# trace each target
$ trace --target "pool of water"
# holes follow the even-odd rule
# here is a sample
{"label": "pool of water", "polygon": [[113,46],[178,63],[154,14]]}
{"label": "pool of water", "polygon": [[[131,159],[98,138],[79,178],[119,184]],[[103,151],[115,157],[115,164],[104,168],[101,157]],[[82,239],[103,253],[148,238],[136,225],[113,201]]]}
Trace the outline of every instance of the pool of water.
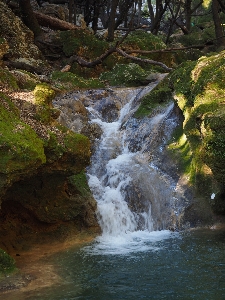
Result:
{"label": "pool of water", "polygon": [[[126,240],[125,238],[104,240],[99,239],[91,244],[79,249],[72,249],[53,255],[51,259],[55,266],[58,273],[62,279],[61,283],[50,287],[27,292],[23,292],[22,300],[70,300],[75,299],[108,300],[127,299],[131,300],[146,299],[174,299],[221,300],[225,299],[225,230],[195,230],[181,233],[173,233],[166,231],[149,233],[145,232],[133,234]],[[18,299],[21,297],[13,298],[13,292],[12,297],[6,299]]]}

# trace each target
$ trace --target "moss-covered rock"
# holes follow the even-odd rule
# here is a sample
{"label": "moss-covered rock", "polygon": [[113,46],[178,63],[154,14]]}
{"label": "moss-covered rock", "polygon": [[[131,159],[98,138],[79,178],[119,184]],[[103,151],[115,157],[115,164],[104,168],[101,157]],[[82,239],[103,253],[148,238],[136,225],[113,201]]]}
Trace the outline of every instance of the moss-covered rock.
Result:
{"label": "moss-covered rock", "polygon": [[10,100],[10,99],[3,94],[0,94],[0,153],[1,157],[0,164],[0,169],[2,174],[7,174],[21,172],[34,168],[38,167],[42,164],[46,162],[43,145],[43,141],[40,140],[35,132],[26,124],[21,121],[19,117],[19,112]]}
{"label": "moss-covered rock", "polygon": [[37,119],[37,113],[40,109],[52,111],[51,99],[52,95],[48,88],[45,94],[45,84],[37,105],[21,100],[12,100],[1,92],[0,97],[0,200],[1,204],[0,217],[0,232],[1,238],[0,245],[11,249],[22,249],[21,245],[27,244],[28,248],[32,243],[39,243],[67,239],[70,234],[77,234],[82,230],[92,227],[99,231],[95,214],[96,203],[89,191],[84,172],[85,167],[89,164],[90,156],[90,142],[87,137],[76,133],[61,125],[43,120]]}
{"label": "moss-covered rock", "polygon": [[117,64],[111,71],[103,73],[100,77],[100,80],[106,81],[112,86],[136,86],[141,85],[142,81],[146,78],[147,74],[140,66],[134,63],[129,63],[131,64]]}
{"label": "moss-covered rock", "polygon": [[141,103],[139,107],[135,113],[135,117],[138,118],[151,115],[152,111],[156,108],[160,106],[164,105],[170,101],[171,101],[172,97],[172,90],[167,86],[163,84],[165,83],[160,83],[149,93],[143,97]]}
{"label": "moss-covered rock", "polygon": [[[225,115],[224,104],[225,98],[224,87],[225,65],[225,52],[223,50],[219,54],[207,57],[202,57],[196,62],[188,62],[182,65],[170,75],[170,84],[174,90],[174,95],[178,105],[183,112],[184,118],[183,127],[183,131],[180,135],[180,138],[170,145],[171,150],[177,149],[181,154],[181,160],[187,152],[188,154],[188,162],[189,166],[186,170],[190,180],[195,185],[198,194],[208,199],[217,212],[224,213],[225,209],[224,191],[225,187],[225,159],[224,155],[225,151]],[[216,195],[215,199],[211,199],[212,194]],[[221,204],[217,205],[218,201]]]}
{"label": "moss-covered rock", "polygon": [[40,81],[38,77],[38,76],[35,75],[23,70],[12,70],[11,73],[16,78],[17,84],[19,87],[21,89],[33,91],[35,87]]}
{"label": "moss-covered rock", "polygon": [[51,78],[54,82],[54,86],[63,91],[68,90],[66,91],[82,88],[99,88],[104,87],[103,83],[98,79],[94,78],[86,79],[71,72],[63,72],[55,71],[51,74]]}
{"label": "moss-covered rock", "polygon": [[130,33],[126,39],[123,44],[123,47],[127,48],[147,50],[152,50],[165,49],[166,47],[165,43],[162,40],[162,39],[157,36],[142,30],[138,30]]}
{"label": "moss-covered rock", "polygon": [[93,35],[87,30],[82,29],[78,29],[74,31],[65,31],[60,33],[61,42],[63,46],[63,50],[66,56],[70,56],[75,54],[80,56],[87,57],[91,59],[95,58],[99,56],[107,49],[108,45],[106,41],[104,41],[100,40]]}

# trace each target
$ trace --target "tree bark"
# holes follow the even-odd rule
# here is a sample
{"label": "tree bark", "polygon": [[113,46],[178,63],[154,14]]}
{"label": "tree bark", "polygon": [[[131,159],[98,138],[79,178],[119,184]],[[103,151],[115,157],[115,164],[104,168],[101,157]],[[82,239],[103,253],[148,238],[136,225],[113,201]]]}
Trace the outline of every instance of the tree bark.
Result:
{"label": "tree bark", "polygon": [[37,20],[35,16],[29,0],[19,0],[19,6],[22,14],[22,18],[25,25],[32,31],[33,31],[34,35],[35,38],[41,35],[42,31]]}
{"label": "tree bark", "polygon": [[108,36],[107,40],[111,42],[114,40],[114,36],[115,24],[116,11],[119,1],[120,0],[111,0],[111,6],[109,19],[108,26]]}
{"label": "tree bark", "polygon": [[217,40],[217,46],[225,46],[225,39],[223,29],[220,18],[219,13],[220,6],[218,1],[216,0],[212,0],[212,12],[215,29],[215,32]]}
{"label": "tree bark", "polygon": [[164,14],[165,13],[170,2],[170,0],[165,0],[165,3],[163,7],[163,1],[161,0],[156,0],[156,5],[154,10],[154,8],[151,0],[147,0],[149,11],[150,16],[151,20],[151,32],[155,35],[157,35],[158,32],[160,27],[160,23]]}

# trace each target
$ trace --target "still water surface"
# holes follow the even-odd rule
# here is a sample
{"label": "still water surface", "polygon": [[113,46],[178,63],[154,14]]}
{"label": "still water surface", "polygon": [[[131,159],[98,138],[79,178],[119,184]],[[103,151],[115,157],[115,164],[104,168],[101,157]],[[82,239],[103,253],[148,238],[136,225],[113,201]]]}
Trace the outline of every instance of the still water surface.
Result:
{"label": "still water surface", "polygon": [[222,230],[198,230],[181,233],[172,233],[168,231],[154,232],[136,232],[127,237],[117,239],[111,238],[108,242],[99,240],[89,245],[79,249],[70,249],[65,252],[56,254],[51,258],[63,280],[61,284],[38,290],[23,293],[23,299],[30,300],[70,300],[74,299],[109,300],[126,299],[130,300],[147,299],[177,299],[188,300],[192,299],[203,300],[225,300],[225,229]]}

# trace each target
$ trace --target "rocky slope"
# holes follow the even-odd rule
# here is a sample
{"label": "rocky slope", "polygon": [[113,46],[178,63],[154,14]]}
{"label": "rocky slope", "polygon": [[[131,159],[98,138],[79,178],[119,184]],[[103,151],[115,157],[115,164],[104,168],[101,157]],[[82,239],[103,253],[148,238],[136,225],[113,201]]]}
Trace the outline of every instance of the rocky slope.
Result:
{"label": "rocky slope", "polygon": [[85,230],[100,231],[95,215],[96,204],[87,186],[84,170],[89,163],[91,153],[89,138],[73,132],[56,121],[60,112],[53,108],[52,102],[57,92],[47,84],[42,82],[40,77],[21,70],[9,70],[6,66],[6,61],[23,62],[33,68],[42,68],[43,72],[50,67],[33,41],[33,35],[2,1],[0,4],[0,15],[2,26],[0,32],[0,59],[4,57],[4,61],[0,61],[0,188],[0,201],[1,205],[0,216],[0,247],[8,251],[9,253],[26,249],[34,244],[57,241],[63,241]]}

